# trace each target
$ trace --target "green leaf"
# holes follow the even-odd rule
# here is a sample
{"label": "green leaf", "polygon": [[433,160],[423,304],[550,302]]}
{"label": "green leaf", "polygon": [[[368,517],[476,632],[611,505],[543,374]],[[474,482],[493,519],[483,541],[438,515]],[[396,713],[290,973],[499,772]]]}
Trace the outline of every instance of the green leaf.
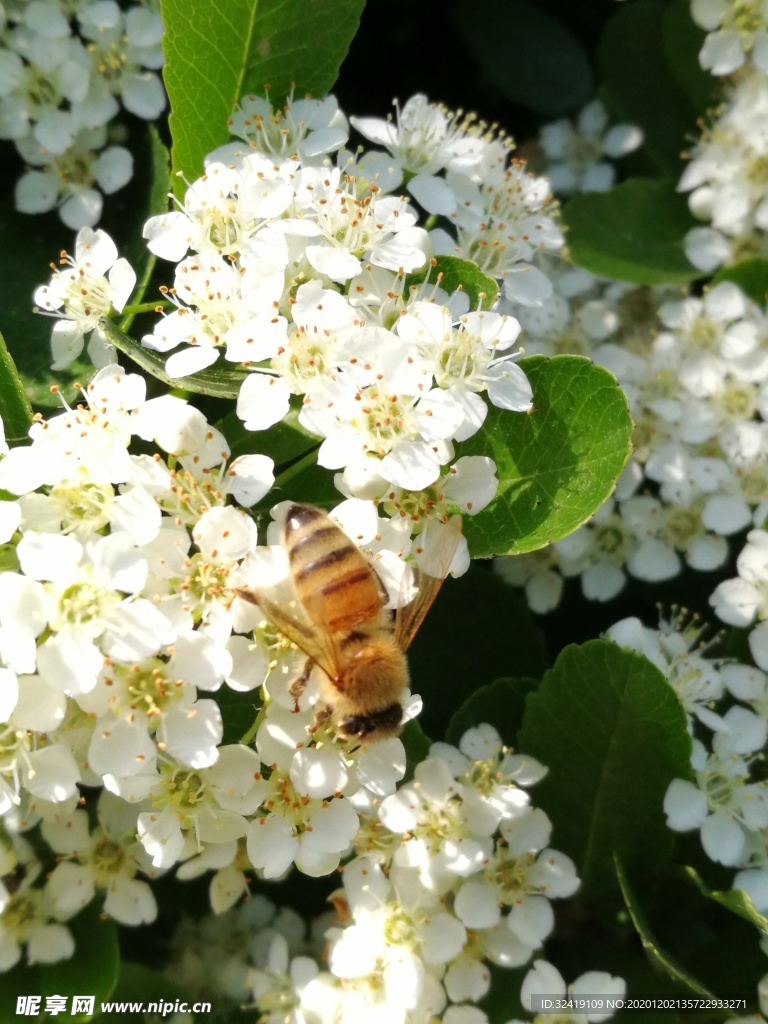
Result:
{"label": "green leaf", "polygon": [[535,355],[520,362],[532,385],[534,410],[526,415],[490,407],[483,429],[460,446],[461,455],[485,455],[495,460],[500,484],[495,500],[477,516],[465,516],[464,529],[473,558],[533,551],[569,534],[591,516],[610,495],[631,451],[630,441],[633,428],[625,395],[610,372],[579,356],[559,356],[549,359]]}
{"label": "green leaf", "polygon": [[482,687],[468,698],[451,718],[446,734],[446,742],[457,745],[466,731],[483,723],[492,724],[500,734],[503,742],[508,744],[513,742],[522,723],[525,700],[529,693],[534,692],[539,684],[539,680],[529,677],[499,679],[488,685]]}
{"label": "green leaf", "polygon": [[404,727],[400,737],[404,745],[406,754],[406,773],[402,782],[407,782],[412,779],[416,765],[427,757],[432,743],[431,739],[425,734],[418,720],[412,718]]}
{"label": "green leaf", "polygon": [[672,74],[687,95],[695,112],[702,114],[713,104],[713,94],[717,86],[717,80],[700,66],[698,56],[706,37],[706,32],[695,23],[691,16],[690,0],[674,0],[664,10],[662,18],[662,44],[665,59]]}
{"label": "green leaf", "polygon": [[41,995],[44,1007],[46,996],[58,995],[67,997],[66,1021],[86,1021],[92,1018],[84,1013],[70,1015],[71,997],[75,995],[95,995],[95,1011],[103,1000],[109,998],[116,985],[120,966],[117,930],[113,920],[102,920],[100,907],[93,902],[67,924],[75,939],[76,947],[71,958],[52,964],[18,965],[10,971],[0,974],[0,1006],[15,1009],[17,997],[23,995]]}
{"label": "green leaf", "polygon": [[281,466],[303,455],[311,448],[316,448],[321,439],[304,429],[297,419],[301,405],[301,398],[294,395],[288,415],[265,431],[248,431],[233,409],[217,426],[224,434],[230,446],[233,458],[245,454],[258,453],[267,455],[272,458],[276,466]]}
{"label": "green leaf", "polygon": [[700,982],[668,953],[660,947],[651,930],[647,920],[630,885],[621,859],[615,855],[614,862],[616,873],[627,910],[642,943],[645,952],[651,964],[662,970],[669,978],[683,986],[687,991],[706,998],[715,998],[715,995]]}
{"label": "green leaf", "polygon": [[318,441],[315,447],[276,477],[275,488],[264,498],[264,504],[256,507],[258,511],[267,510],[275,504],[277,489],[280,493],[280,500],[284,499],[313,504],[328,510],[339,504],[343,497],[336,488],[334,482],[334,474],[316,464]]}
{"label": "green leaf", "polygon": [[471,310],[490,310],[498,297],[499,287],[495,279],[485,274],[474,261],[448,255],[442,255],[431,260],[424,268],[408,276],[406,283],[406,295],[409,287],[427,281],[432,284],[438,283],[443,290],[450,294],[458,290],[465,291],[469,298]]}
{"label": "green leaf", "polygon": [[587,193],[573,197],[562,210],[570,255],[575,264],[600,276],[641,285],[685,283],[703,275],[688,262],[684,249],[684,235],[697,224],[689,211],[686,198],[677,192],[672,182],[636,179],[622,183],[603,193]]}
{"label": "green leaf", "polygon": [[[412,691],[422,696],[425,707],[419,720],[426,732],[435,737],[444,737],[451,718],[467,700],[498,679],[513,674],[539,678],[547,665],[545,639],[521,596],[492,571],[488,563],[474,562],[467,573],[457,579],[448,578],[408,653]],[[505,741],[513,741],[515,733],[506,731],[512,722],[501,705],[481,719],[497,727]]]}
{"label": "green leaf", "polygon": [[691,741],[682,707],[664,676],[644,657],[607,641],[593,640],[581,646],[567,646],[552,669],[546,673],[538,690],[528,697],[518,741],[521,750],[538,758],[550,768],[547,777],[536,787],[536,803],[545,810],[554,823],[554,844],[573,858],[582,882],[581,893],[585,900],[606,895],[615,884],[613,857],[617,853],[629,870],[648,871],[670,856],[674,838],[664,822],[663,798],[673,778],[690,778]]}
{"label": "green leaf", "polygon": [[15,364],[6,346],[5,341],[0,333],[0,409],[6,438],[10,443],[26,440],[28,431],[32,423],[33,411]]}
{"label": "green leaf", "polygon": [[694,883],[703,896],[717,903],[732,913],[742,918],[755,926],[764,935],[768,935],[768,918],[758,911],[748,893],[741,889],[734,889],[726,891],[711,890],[705,883],[697,871],[691,867],[686,867],[685,872]]}
{"label": "green leaf", "polygon": [[766,308],[766,298],[768,294],[768,259],[761,257],[754,257],[721,269],[714,277],[713,285],[723,281],[730,281],[738,285],[745,294],[762,308]]}
{"label": "green leaf", "polygon": [[[294,85],[297,97],[308,93],[322,98],[334,84],[340,66],[358,26],[365,0],[326,0],[322,3],[285,4],[284,0],[220,0],[215,4],[189,4],[182,0],[161,0],[161,11],[165,27],[164,46],[165,61],[164,79],[171,106],[169,121],[173,142],[173,173],[181,172],[191,181],[202,174],[204,155],[229,140],[227,124],[239,99],[252,92],[263,96],[266,86],[271,87],[270,101],[279,107]],[[182,179],[174,179],[176,195],[183,195],[186,187]]]}
{"label": "green leaf", "polygon": [[[689,97],[690,81],[684,87],[679,80],[681,76],[690,79],[690,72],[681,70],[687,57],[681,53],[675,71],[670,68],[664,46],[666,4],[656,0],[637,0],[630,4],[619,4],[603,30],[597,53],[602,94],[609,108],[618,119],[630,121],[644,129],[645,149],[661,173],[677,178],[681,172],[680,155],[689,138],[697,134],[696,117],[702,110],[694,106]],[[668,46],[675,22],[666,25]]]}
{"label": "green leaf", "polygon": [[[191,1002],[189,990],[185,988],[161,972],[136,963],[122,962],[119,979],[112,995],[112,1002],[132,1003],[138,1005],[151,1001],[161,1003]],[[142,1012],[133,1013],[123,1010],[120,1015],[120,1024],[144,1024],[148,1016]],[[93,1019],[106,1024],[115,1019],[114,1013],[105,1015],[99,1014]]]}
{"label": "green leaf", "polygon": [[[146,213],[146,217],[164,213],[168,207],[168,197],[171,185],[170,176],[170,155],[168,149],[162,142],[154,125],[149,125],[151,176],[151,185]],[[131,299],[131,304],[138,304],[142,301],[150,282],[156,263],[156,258],[148,249],[143,238],[136,234],[122,254],[128,259],[137,274],[137,284]],[[120,327],[123,332],[127,333],[135,317],[130,314],[121,319]]]}
{"label": "green leaf", "polygon": [[166,374],[165,369],[166,356],[142,346],[139,342],[125,334],[113,321],[103,317],[99,325],[102,331],[117,349],[130,357],[136,364],[156,378],[173,387],[192,393],[197,393],[219,398],[235,399],[239,393],[240,387],[248,372],[234,365],[228,365],[221,359],[212,366],[188,377],[173,378]]}
{"label": "green leaf", "polygon": [[458,30],[489,81],[509,99],[543,115],[558,116],[583,106],[592,97],[593,83],[589,59],[581,44],[564,24],[528,0],[507,0],[502,4],[489,0],[466,1],[453,8],[453,18]]}
{"label": "green leaf", "polygon": [[262,706],[261,690],[257,688],[249,691],[235,691],[227,687],[222,687],[216,698],[221,713],[223,724],[223,734],[221,743],[225,745],[237,743],[247,734],[253,725]]}

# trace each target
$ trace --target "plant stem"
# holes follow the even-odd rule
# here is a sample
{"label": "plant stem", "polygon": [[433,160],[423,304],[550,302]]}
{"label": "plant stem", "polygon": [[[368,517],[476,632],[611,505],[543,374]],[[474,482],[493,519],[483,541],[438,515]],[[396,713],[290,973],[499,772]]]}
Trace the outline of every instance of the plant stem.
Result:
{"label": "plant stem", "polygon": [[274,487],[283,487],[299,473],[310,465],[316,464],[320,445],[318,444],[311,448],[295,462],[276,477]]}
{"label": "plant stem", "polygon": [[145,302],[126,305],[122,311],[122,315],[126,317],[132,317],[139,313],[148,312],[154,312],[160,309],[170,309],[174,308],[172,303],[166,300],[159,299],[153,302]]}

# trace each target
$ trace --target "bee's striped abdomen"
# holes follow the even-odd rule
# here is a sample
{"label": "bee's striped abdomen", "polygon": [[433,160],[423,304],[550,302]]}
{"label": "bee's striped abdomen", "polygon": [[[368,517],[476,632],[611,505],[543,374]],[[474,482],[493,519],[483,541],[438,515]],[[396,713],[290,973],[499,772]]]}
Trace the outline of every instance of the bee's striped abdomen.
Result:
{"label": "bee's striped abdomen", "polygon": [[311,619],[319,626],[332,633],[348,631],[361,624],[381,616],[382,602],[380,587],[366,559],[338,526],[332,522],[324,512],[307,505],[294,505],[288,510],[284,530],[284,542],[298,596]]}

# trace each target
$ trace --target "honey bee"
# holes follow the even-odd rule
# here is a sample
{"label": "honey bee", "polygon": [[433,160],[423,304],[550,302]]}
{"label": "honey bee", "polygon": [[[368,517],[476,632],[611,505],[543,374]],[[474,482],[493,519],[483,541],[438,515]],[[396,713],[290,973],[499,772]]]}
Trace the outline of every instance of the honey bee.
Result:
{"label": "honey bee", "polygon": [[410,681],[405,654],[443,582],[461,537],[461,516],[455,515],[441,528],[423,568],[415,567],[416,597],[392,615],[386,608],[389,598],[382,581],[364,555],[327,513],[311,505],[293,504],[287,512],[281,540],[290,568],[287,593],[282,596],[271,586],[243,587],[236,590],[239,597],[258,605],[273,625],[309,656],[303,672],[291,686],[291,695],[298,699],[315,664],[320,668],[320,700],[315,713],[316,725],[329,721],[339,739],[370,742],[399,734],[403,721],[402,693]]}

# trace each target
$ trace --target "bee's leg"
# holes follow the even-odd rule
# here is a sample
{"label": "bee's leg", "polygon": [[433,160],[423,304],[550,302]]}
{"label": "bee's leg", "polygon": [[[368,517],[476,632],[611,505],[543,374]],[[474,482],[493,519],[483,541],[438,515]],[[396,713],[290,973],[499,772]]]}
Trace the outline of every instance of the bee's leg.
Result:
{"label": "bee's leg", "polygon": [[313,662],[311,658],[307,658],[301,673],[297,678],[292,681],[289,687],[289,695],[294,698],[295,704],[294,712],[299,712],[299,706],[298,702],[305,689],[313,668]]}
{"label": "bee's leg", "polygon": [[324,723],[331,717],[332,711],[330,707],[326,704],[318,704],[315,709],[314,724],[318,726]]}
{"label": "bee's leg", "polygon": [[332,712],[331,708],[326,704],[319,702],[314,707],[314,716],[312,725],[308,731],[311,736],[315,734],[317,730],[322,728],[324,724],[331,718]]}

